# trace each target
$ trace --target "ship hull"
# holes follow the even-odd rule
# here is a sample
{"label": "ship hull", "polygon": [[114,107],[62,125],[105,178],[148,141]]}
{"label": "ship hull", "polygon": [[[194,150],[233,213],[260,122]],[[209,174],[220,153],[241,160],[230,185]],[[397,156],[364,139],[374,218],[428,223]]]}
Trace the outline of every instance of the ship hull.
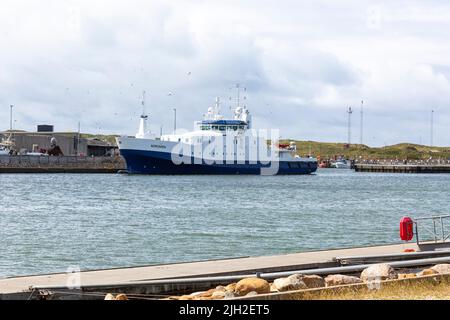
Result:
{"label": "ship hull", "polygon": [[[299,160],[291,161],[281,161],[270,165],[258,163],[243,163],[207,164],[202,160],[191,158],[188,163],[176,164],[172,161],[170,153],[144,150],[126,149],[121,149],[120,152],[127,164],[127,172],[133,174],[168,175],[193,175],[197,174],[204,175],[235,175],[239,174],[246,175],[260,175],[265,168],[273,167],[278,168],[273,173],[279,175],[301,175],[314,173],[317,169],[317,161],[303,161]],[[266,172],[272,172],[268,168]]]}

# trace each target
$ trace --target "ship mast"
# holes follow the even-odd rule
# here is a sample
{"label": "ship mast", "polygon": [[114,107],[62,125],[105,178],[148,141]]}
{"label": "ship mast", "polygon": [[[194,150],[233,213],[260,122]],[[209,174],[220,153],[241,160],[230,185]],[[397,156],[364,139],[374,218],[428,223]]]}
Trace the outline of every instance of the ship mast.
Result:
{"label": "ship mast", "polygon": [[140,139],[146,138],[148,132],[147,131],[147,124],[148,116],[146,113],[146,106],[145,102],[146,98],[146,91],[143,91],[142,108],[142,114],[140,118],[140,122],[139,129],[138,133],[136,134],[136,138],[142,138]]}

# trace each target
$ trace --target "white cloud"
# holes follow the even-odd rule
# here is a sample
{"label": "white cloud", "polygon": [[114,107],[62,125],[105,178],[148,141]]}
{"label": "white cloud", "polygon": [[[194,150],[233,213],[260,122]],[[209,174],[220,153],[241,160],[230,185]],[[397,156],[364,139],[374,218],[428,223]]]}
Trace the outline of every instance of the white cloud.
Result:
{"label": "white cloud", "polygon": [[[139,101],[142,89],[148,91],[152,122],[155,129],[162,123],[166,132],[172,129],[172,108],[177,107],[179,126],[189,128],[194,120],[198,120],[217,95],[224,99],[223,110],[227,112],[234,82],[244,83],[248,89],[248,105],[254,113],[256,122],[262,127],[270,126],[279,127],[285,137],[343,142],[346,138],[346,108],[351,105],[358,110],[361,99],[366,101],[366,142],[373,145],[403,141],[428,142],[429,122],[426,118],[431,107],[436,110],[436,143],[449,145],[450,128],[445,123],[450,119],[449,69],[450,45],[447,40],[450,23],[450,5],[442,1],[410,1],[386,2],[374,1],[312,2],[287,0],[278,2],[253,0],[217,2],[209,1],[105,1],[5,0],[0,5],[0,106],[0,128],[8,127],[8,106],[14,104],[18,127],[32,131],[37,123],[52,123],[60,130],[76,130],[79,119],[85,131],[134,134],[140,107]],[[354,115],[355,133],[359,118]]]}

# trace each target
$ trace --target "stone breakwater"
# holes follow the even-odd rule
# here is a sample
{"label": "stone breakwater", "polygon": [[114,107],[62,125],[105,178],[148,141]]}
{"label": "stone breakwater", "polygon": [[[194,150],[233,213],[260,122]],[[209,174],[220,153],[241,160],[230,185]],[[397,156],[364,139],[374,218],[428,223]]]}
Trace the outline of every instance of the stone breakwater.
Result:
{"label": "stone breakwater", "polygon": [[120,170],[125,170],[126,166],[124,159],[120,156],[112,157],[88,157],[66,156],[57,157],[51,156],[0,156],[0,173],[57,173],[61,172],[68,173],[114,173]]}
{"label": "stone breakwater", "polygon": [[[375,284],[380,281],[393,280],[398,280],[423,277],[433,275],[446,275],[450,274],[450,264],[439,264],[429,268],[423,269],[416,273],[402,273],[392,267],[388,264],[375,264],[361,271],[360,276],[353,276],[337,274],[333,274],[323,277],[316,275],[310,275],[294,274],[288,277],[280,278],[276,279],[272,282],[259,278],[245,278],[236,283],[232,283],[225,286],[220,286],[206,291],[196,292],[188,295],[172,296],[163,300],[219,300],[243,297],[250,297],[265,294],[285,292],[301,290],[326,288],[343,286],[353,284]],[[126,296],[121,295],[116,298],[109,293],[104,300],[126,300]]]}

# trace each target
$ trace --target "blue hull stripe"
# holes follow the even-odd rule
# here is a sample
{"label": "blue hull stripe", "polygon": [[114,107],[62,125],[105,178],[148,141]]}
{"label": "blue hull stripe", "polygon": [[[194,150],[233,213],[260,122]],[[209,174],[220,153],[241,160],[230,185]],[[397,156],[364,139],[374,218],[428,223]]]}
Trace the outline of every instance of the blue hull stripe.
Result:
{"label": "blue hull stripe", "polygon": [[[256,164],[236,164],[194,164],[194,159],[192,158],[192,164],[185,164],[177,165],[172,162],[170,153],[149,151],[133,150],[122,149],[120,152],[125,159],[127,166],[127,172],[134,174],[163,174],[168,175],[191,174],[261,174],[261,168],[268,167],[268,165]],[[311,174],[317,170],[317,162],[313,161],[298,161],[292,162],[284,161],[280,161],[278,175],[288,175]]]}

